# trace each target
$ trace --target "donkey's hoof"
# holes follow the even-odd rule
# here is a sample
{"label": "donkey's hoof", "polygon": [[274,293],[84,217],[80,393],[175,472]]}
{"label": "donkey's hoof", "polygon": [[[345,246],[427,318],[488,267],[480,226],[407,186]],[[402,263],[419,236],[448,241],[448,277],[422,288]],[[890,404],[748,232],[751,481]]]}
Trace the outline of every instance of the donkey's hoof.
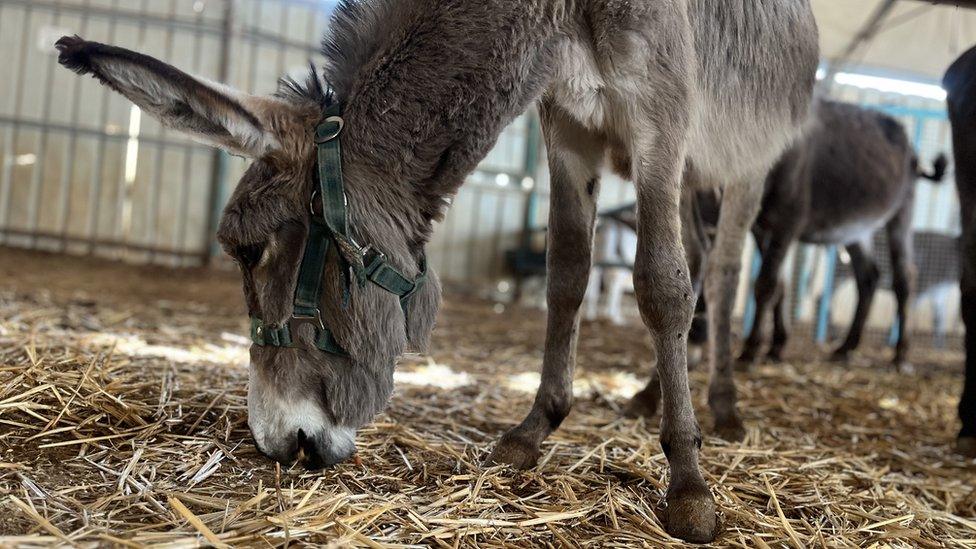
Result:
{"label": "donkey's hoof", "polygon": [[488,459],[488,464],[509,465],[516,469],[525,470],[530,469],[536,465],[541,454],[538,446],[520,435],[510,431],[499,440]]}
{"label": "donkey's hoof", "polygon": [[632,397],[624,409],[623,413],[625,417],[634,418],[644,418],[648,419],[652,418],[656,415],[658,406],[659,394],[655,391],[646,388],[639,392]]}
{"label": "donkey's hoof", "polygon": [[745,437],[746,431],[742,421],[736,414],[727,419],[716,420],[714,427],[714,434],[720,438],[729,442],[741,442]]}
{"label": "donkey's hoof", "polygon": [[669,490],[667,498],[667,508],[664,513],[665,527],[668,533],[674,537],[693,543],[709,543],[717,537],[720,529],[715,502],[708,488],[702,484],[694,484],[683,489]]}
{"label": "donkey's hoof", "polygon": [[765,358],[766,362],[776,364],[783,362],[782,355],[782,349],[772,348],[767,354]]}
{"label": "donkey's hoof", "polygon": [[907,360],[903,359],[896,359],[892,364],[893,368],[896,373],[907,375],[915,375],[917,372],[916,367],[912,363]]}
{"label": "donkey's hoof", "polygon": [[844,363],[849,361],[850,355],[850,351],[842,347],[832,352],[829,358],[830,362]]}
{"label": "donkey's hoof", "polygon": [[741,356],[733,363],[734,371],[742,373],[746,373],[751,371],[753,366],[755,362],[755,358],[745,358]]}
{"label": "donkey's hoof", "polygon": [[957,439],[956,446],[956,452],[961,455],[968,458],[976,458],[976,437],[961,436]]}

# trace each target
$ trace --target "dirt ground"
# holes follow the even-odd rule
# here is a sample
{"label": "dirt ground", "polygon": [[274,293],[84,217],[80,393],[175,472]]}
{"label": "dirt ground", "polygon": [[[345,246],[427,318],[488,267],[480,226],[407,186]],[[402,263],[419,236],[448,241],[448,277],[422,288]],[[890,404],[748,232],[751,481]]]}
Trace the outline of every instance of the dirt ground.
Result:
{"label": "dirt ground", "polygon": [[[646,378],[652,353],[643,327],[584,323],[581,334],[576,405],[572,414],[544,446],[541,465],[526,473],[482,465],[494,441],[530,408],[542,352],[544,313],[447,293],[430,356],[409,356],[398,366],[397,389],[388,411],[359,432],[359,460],[321,472],[276,467],[256,452],[246,425],[247,324],[236,272],[133,267],[104,261],[0,249],[0,545],[251,546],[319,545],[346,546],[678,546],[657,520],[667,481],[666,462],[657,440],[657,421],[622,419],[619,409]],[[976,462],[952,454],[962,357],[959,352],[914,352],[917,375],[900,374],[884,367],[884,352],[865,352],[849,365],[822,362],[823,351],[795,339],[781,365],[760,365],[737,379],[749,435],[736,445],[708,436],[702,454],[703,469],[721,508],[724,531],[715,546],[767,547],[868,546],[976,547]],[[707,433],[711,420],[702,401],[705,374],[700,367],[691,374],[701,422]]]}

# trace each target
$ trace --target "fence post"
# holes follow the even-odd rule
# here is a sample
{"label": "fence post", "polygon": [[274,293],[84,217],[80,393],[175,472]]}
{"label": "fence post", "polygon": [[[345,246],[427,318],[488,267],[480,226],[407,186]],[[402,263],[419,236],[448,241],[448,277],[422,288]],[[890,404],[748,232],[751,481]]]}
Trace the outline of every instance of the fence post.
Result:
{"label": "fence post", "polygon": [[[205,225],[204,246],[202,253],[202,262],[205,267],[211,265],[213,257],[218,253],[215,238],[218,220],[223,199],[224,180],[226,176],[227,154],[220,150],[213,151],[209,186],[207,194],[207,216]],[[233,35],[235,0],[224,0],[224,5],[217,78],[218,82],[227,83],[230,65],[229,56],[231,43]]]}
{"label": "fence post", "polygon": [[830,321],[831,303],[833,295],[835,274],[837,258],[837,251],[836,246],[828,246],[826,253],[827,258],[824,278],[824,285],[822,294],[818,309],[818,314],[816,330],[816,341],[821,344],[827,341]]}

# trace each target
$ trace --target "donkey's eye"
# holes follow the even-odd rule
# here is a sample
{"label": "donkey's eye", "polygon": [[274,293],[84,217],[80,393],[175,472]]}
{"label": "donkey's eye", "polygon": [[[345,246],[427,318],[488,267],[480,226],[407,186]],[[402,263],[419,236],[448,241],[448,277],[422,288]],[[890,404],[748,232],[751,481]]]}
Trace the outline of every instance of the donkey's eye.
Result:
{"label": "donkey's eye", "polygon": [[263,255],[265,247],[265,244],[254,244],[236,247],[233,254],[234,259],[244,268],[249,269],[255,266],[260,260]]}

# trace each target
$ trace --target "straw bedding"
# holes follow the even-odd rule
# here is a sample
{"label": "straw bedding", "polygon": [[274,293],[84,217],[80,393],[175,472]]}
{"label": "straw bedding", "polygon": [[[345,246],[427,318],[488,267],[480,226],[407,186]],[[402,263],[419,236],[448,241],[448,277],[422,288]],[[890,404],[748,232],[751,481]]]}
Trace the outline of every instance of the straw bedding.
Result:
{"label": "straw bedding", "polygon": [[[246,425],[246,339],[236,277],[232,273],[170,272],[0,249],[0,545],[251,546],[315,545],[352,546],[680,546],[664,532],[657,517],[666,484],[666,462],[658,444],[656,423],[622,419],[618,410],[644,377],[652,354],[643,328],[585,324],[582,330],[577,404],[571,416],[545,446],[540,467],[525,473],[482,464],[493,441],[529,408],[541,354],[543,314],[448,294],[430,356],[405,358],[390,410],[360,432],[357,460],[320,473],[275,466],[255,452]],[[854,366],[818,362],[816,349],[793,346],[786,365],[761,365],[738,381],[749,433],[744,444],[729,444],[708,436],[701,456],[705,474],[720,504],[725,529],[716,546],[770,547],[863,546],[976,547],[976,463],[953,456],[959,353],[915,353],[920,375],[908,376],[869,366],[881,357],[866,355]],[[700,396],[705,373],[695,370],[691,382]],[[703,426],[710,423],[706,407],[698,407]]]}

